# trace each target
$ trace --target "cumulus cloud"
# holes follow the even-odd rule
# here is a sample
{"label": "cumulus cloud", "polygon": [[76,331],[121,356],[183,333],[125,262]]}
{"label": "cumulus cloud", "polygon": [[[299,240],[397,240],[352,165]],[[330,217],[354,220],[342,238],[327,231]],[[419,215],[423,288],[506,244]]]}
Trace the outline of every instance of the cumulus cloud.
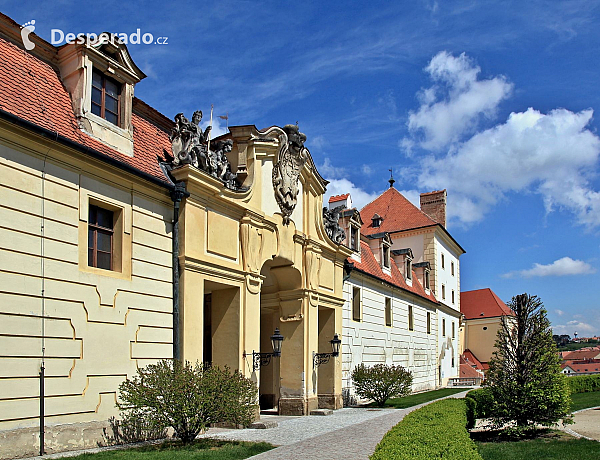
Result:
{"label": "cumulus cloud", "polygon": [[563,311],[559,309],[555,309],[554,311],[558,316],[562,316],[564,315],[564,311]]}
{"label": "cumulus cloud", "polygon": [[522,192],[532,190],[541,195],[547,212],[557,209],[565,209],[574,213],[579,223],[591,228],[600,225],[600,194],[590,186],[591,174],[596,170],[600,149],[600,138],[588,128],[594,112],[590,109],[575,113],[565,109],[557,109],[545,114],[530,108],[525,112],[511,113],[506,122],[478,133],[465,142],[453,146],[446,155],[437,158],[432,155],[424,159],[418,181],[420,186],[426,189],[447,188],[449,192],[448,214],[450,219],[457,219],[464,223],[480,221],[488,210],[510,192]]}
{"label": "cumulus cloud", "polygon": [[580,335],[592,335],[598,333],[598,327],[591,324],[575,320],[571,320],[573,321],[569,321],[565,324],[552,325],[553,334],[567,334],[573,336],[576,331]]}
{"label": "cumulus cloud", "polygon": [[546,265],[534,263],[532,268],[524,270],[516,271],[507,273],[501,276],[507,278],[511,278],[517,276],[521,276],[527,278],[535,277],[558,276],[576,275],[583,274],[590,274],[595,273],[596,269],[584,261],[578,260],[574,260],[569,257],[564,257]]}
{"label": "cumulus cloud", "polygon": [[381,194],[381,192],[373,193],[369,193],[358,187],[353,183],[347,179],[326,179],[330,181],[327,187],[327,190],[324,197],[324,206],[328,201],[329,197],[346,193],[350,193],[353,205],[355,207],[359,210],[374,199]]}
{"label": "cumulus cloud", "polygon": [[481,118],[493,118],[500,102],[509,96],[514,86],[502,75],[487,79],[479,79],[481,69],[464,53],[456,57],[444,50],[433,57],[425,70],[433,82],[433,86],[421,90],[417,95],[420,105],[418,110],[410,112],[407,125],[412,138],[406,138],[399,143],[409,156],[415,143],[428,150],[439,150],[454,142],[459,141],[464,134],[473,132]]}

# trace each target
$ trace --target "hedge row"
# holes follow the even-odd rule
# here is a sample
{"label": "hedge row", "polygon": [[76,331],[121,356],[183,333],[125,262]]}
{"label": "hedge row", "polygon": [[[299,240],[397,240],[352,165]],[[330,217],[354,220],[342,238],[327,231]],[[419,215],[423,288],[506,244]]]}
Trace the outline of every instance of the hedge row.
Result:
{"label": "hedge row", "polygon": [[576,393],[580,393],[600,391],[600,374],[596,375],[588,375],[567,377],[566,380],[569,388],[572,394]]}
{"label": "hedge row", "polygon": [[428,460],[436,458],[443,458],[449,460],[482,460],[474,443],[470,438],[466,428],[467,420],[467,408],[465,400],[453,399],[445,399],[425,406],[409,414],[398,424],[387,433],[379,444],[370,459],[375,460],[388,460],[401,459]]}
{"label": "hedge row", "polygon": [[493,397],[489,388],[480,388],[482,389],[471,390],[466,394],[465,399],[467,400],[468,408],[467,416],[468,420],[468,428],[473,428],[475,423],[475,419],[480,418],[487,418],[491,417],[490,411],[493,405]]}

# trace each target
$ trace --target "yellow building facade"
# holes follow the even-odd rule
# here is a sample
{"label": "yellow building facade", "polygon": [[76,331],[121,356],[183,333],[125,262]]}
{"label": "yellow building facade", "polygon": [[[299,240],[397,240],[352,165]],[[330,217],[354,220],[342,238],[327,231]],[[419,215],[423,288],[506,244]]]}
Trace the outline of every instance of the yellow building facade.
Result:
{"label": "yellow building facade", "polygon": [[[173,357],[237,369],[258,384],[261,408],[276,408],[280,414],[305,415],[318,408],[341,408],[341,359],[316,367],[314,353],[330,352],[334,334],[342,335],[343,265],[351,250],[331,240],[323,222],[322,199],[327,184],[317,171],[297,126],[273,127],[260,132],[253,126],[230,127],[230,132],[202,149],[216,162],[212,171],[180,158],[173,122],[133,97],[133,86],[145,77],[133,63],[124,45],[114,41],[98,47],[71,44],[57,49],[32,34],[36,49],[30,53],[21,49],[18,25],[0,16],[0,51],[10,65],[0,67],[0,404],[0,459],[34,455],[40,448],[41,407],[43,403],[46,452],[97,446],[108,418],[117,414],[118,385],[145,365]],[[113,124],[94,114],[94,86],[100,81],[104,92],[109,84],[121,85],[119,119]],[[284,338],[280,357],[257,363],[252,354],[272,352],[270,339],[277,327]],[[109,250],[103,247],[106,235],[110,236]],[[45,370],[41,389],[40,369]]]}

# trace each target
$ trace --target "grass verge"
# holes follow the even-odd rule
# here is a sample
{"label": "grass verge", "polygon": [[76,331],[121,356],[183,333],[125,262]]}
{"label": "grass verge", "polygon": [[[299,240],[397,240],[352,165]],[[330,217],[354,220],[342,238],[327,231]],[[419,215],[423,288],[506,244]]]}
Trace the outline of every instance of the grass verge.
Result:
{"label": "grass verge", "polygon": [[555,460],[597,460],[600,456],[600,442],[578,439],[560,431],[550,430],[540,430],[532,433],[529,439],[516,440],[506,440],[497,432],[490,431],[471,433],[471,437],[475,440],[479,454],[485,460],[530,460],[534,459]]}
{"label": "grass verge", "polygon": [[572,401],[571,408],[572,411],[576,411],[592,407],[600,406],[600,390],[595,392],[591,392],[572,394],[570,396]]}
{"label": "grass verge", "polygon": [[464,388],[445,388],[443,389],[435,390],[414,394],[399,398],[393,398],[386,401],[386,407],[391,407],[399,409],[403,409],[444,397],[464,391]]}
{"label": "grass verge", "polygon": [[200,439],[186,446],[174,441],[167,441],[161,444],[151,445],[128,449],[110,450],[92,454],[84,454],[70,458],[78,460],[169,460],[231,460],[244,459],[272,449],[272,445],[264,442],[258,443],[235,441],[227,441],[212,439]]}

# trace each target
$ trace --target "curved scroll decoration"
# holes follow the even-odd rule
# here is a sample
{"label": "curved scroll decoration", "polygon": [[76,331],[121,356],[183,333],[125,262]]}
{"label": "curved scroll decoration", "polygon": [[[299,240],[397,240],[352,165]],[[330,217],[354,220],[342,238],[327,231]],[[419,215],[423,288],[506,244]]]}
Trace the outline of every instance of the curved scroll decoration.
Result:
{"label": "curved scroll decoration", "polygon": [[298,183],[300,173],[305,163],[308,158],[308,154],[304,146],[306,139],[306,134],[300,133],[297,125],[286,125],[282,128],[286,136],[280,136],[281,146],[277,163],[274,165],[272,179],[276,200],[283,215],[283,224],[287,226],[290,222],[290,217],[294,210],[297,203],[297,198],[299,191]]}

